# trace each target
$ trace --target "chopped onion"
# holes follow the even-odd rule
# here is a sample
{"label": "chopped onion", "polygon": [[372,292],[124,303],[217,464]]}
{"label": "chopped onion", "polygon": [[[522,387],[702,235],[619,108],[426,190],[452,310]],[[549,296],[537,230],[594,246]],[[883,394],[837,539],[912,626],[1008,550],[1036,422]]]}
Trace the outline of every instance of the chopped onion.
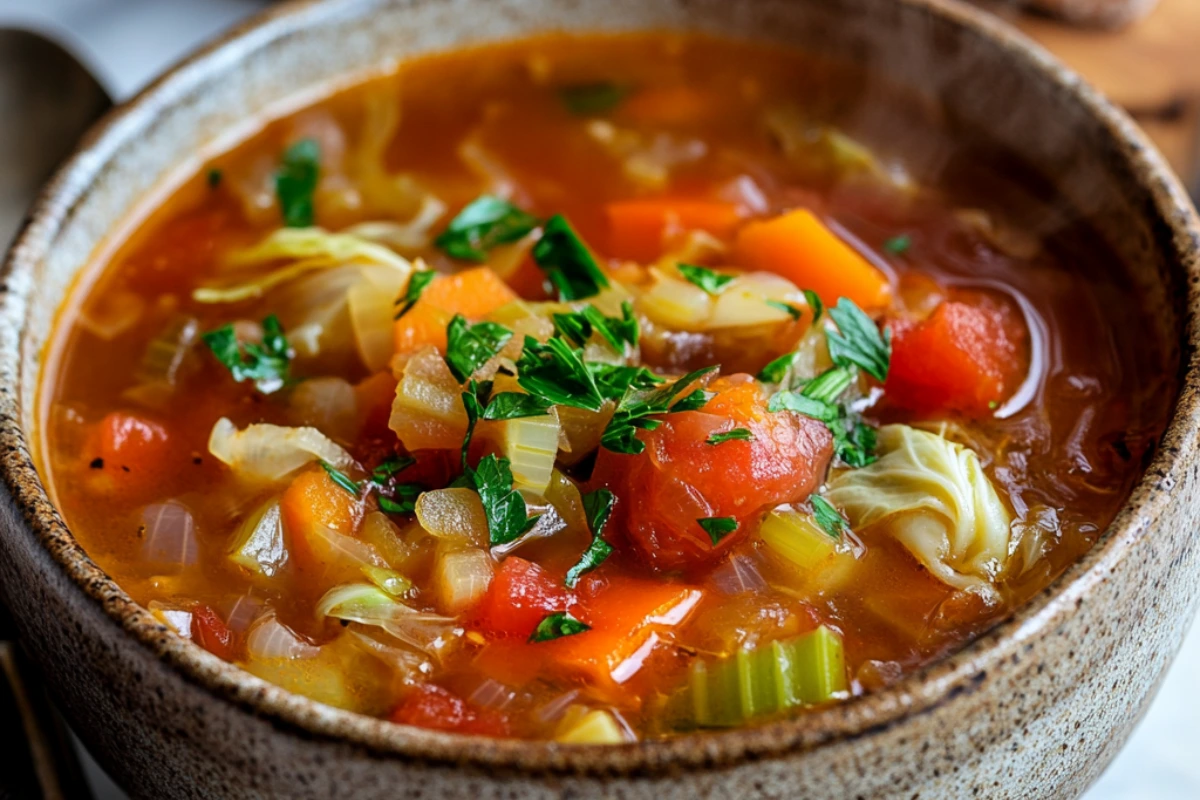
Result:
{"label": "chopped onion", "polygon": [[409,276],[393,269],[377,267],[362,269],[363,279],[353,285],[347,293],[347,307],[359,355],[370,372],[378,372],[386,369],[395,351],[393,331],[396,299],[407,285]]}
{"label": "chopped onion", "polygon": [[379,629],[351,623],[343,635],[347,637],[363,650],[387,665],[405,681],[431,673],[434,668],[426,653],[402,644],[398,646],[397,640]]}
{"label": "chopped onion", "polygon": [[287,399],[290,420],[298,425],[313,427],[341,441],[354,441],[358,431],[358,419],[357,396],[353,386],[341,377],[321,376],[302,381],[289,392]]}
{"label": "chopped onion", "polygon": [[715,570],[711,577],[712,582],[721,593],[732,596],[751,592],[757,592],[767,588],[767,583],[750,557],[742,555],[735,555]]}
{"label": "chopped onion", "polygon": [[435,348],[429,347],[418,352],[408,361],[398,382],[389,425],[409,452],[424,449],[455,449],[460,448],[466,433],[467,418],[462,399],[462,387],[450,372],[444,360]]}
{"label": "chopped onion", "polygon": [[193,613],[189,610],[166,604],[159,601],[151,601],[148,605],[148,609],[157,619],[170,628],[178,635],[186,639],[192,639],[192,631]]}
{"label": "chopped onion", "polygon": [[495,679],[485,678],[468,696],[468,702],[472,705],[478,707],[502,710],[512,703],[517,696],[516,692]]}
{"label": "chopped onion", "polygon": [[494,572],[494,564],[489,554],[483,549],[474,548],[466,550],[452,550],[440,553],[432,574],[433,587],[438,607],[446,614],[458,614],[471,607],[483,597],[491,582]]}
{"label": "chopped onion", "polygon": [[199,553],[194,518],[189,509],[180,502],[173,500],[148,506],[142,511],[141,519],[145,537],[142,546],[142,559],[160,572],[177,572],[198,562]]}
{"label": "chopped onion", "polygon": [[533,713],[536,720],[544,724],[560,720],[566,712],[568,708],[572,706],[582,693],[577,689],[571,689],[556,697],[539,707]]}
{"label": "chopped onion", "polygon": [[240,432],[229,418],[222,417],[213,427],[209,441],[209,451],[216,458],[247,477],[276,482],[315,460],[323,461],[338,469],[346,469],[354,464],[352,456],[315,428],[307,427],[292,428],[263,423],[249,425]]}
{"label": "chopped onion", "polygon": [[475,491],[464,488],[451,488],[424,492],[417,499],[415,506],[416,517],[422,528],[431,535],[448,542],[479,547],[485,546],[488,541],[488,525],[480,497]]}
{"label": "chopped onion", "polygon": [[321,648],[302,638],[293,630],[279,621],[273,611],[269,611],[253,624],[247,636],[246,648],[248,656],[252,659],[264,660],[283,659],[307,659],[316,657],[321,653]]}
{"label": "chopped onion", "polygon": [[226,615],[226,625],[234,633],[241,634],[247,631],[254,621],[261,616],[265,608],[265,602],[255,597],[250,592],[237,598],[230,607]]}
{"label": "chopped onion", "polygon": [[273,577],[286,565],[289,556],[285,541],[280,507],[277,499],[272,499],[245,519],[235,535],[229,556],[230,560],[248,570],[268,578]]}
{"label": "chopped onion", "polygon": [[126,289],[101,293],[98,299],[82,308],[78,316],[79,325],[92,334],[106,341],[110,341],[130,329],[138,323],[145,310],[146,301],[139,295]]}
{"label": "chopped onion", "polygon": [[444,646],[446,639],[452,635],[454,620],[448,617],[416,610],[402,603],[374,585],[361,583],[338,586],[325,594],[317,604],[318,617],[328,617],[380,628],[405,644],[431,654]]}

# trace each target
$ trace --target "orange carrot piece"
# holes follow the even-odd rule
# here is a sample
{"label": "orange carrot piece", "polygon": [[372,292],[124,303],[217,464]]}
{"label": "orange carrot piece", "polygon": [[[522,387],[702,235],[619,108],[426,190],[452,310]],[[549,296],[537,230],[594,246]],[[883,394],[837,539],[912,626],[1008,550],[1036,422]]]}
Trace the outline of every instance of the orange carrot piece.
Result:
{"label": "orange carrot piece", "polygon": [[865,310],[887,306],[891,297],[891,288],[885,275],[872,265],[822,223],[809,210],[797,209],[771,219],[749,223],[740,230],[736,241],[735,262],[744,268],[774,272],[790,280],[800,288],[814,290],[826,305],[834,305],[840,297],[846,297]]}
{"label": "orange carrot piece", "polygon": [[471,319],[477,319],[517,298],[517,294],[489,267],[477,267],[451,275],[439,276],[427,286],[416,304],[394,324],[394,339],[397,352],[410,352],[430,344],[444,353],[446,346],[446,326],[456,313]]}
{"label": "orange carrot piece", "polygon": [[300,571],[311,577],[324,576],[335,563],[355,560],[366,545],[353,537],[364,511],[362,502],[334,482],[322,468],[317,467],[300,473],[283,493],[280,503],[281,516],[289,547],[289,558]]}
{"label": "orange carrot piece", "polygon": [[717,93],[692,86],[676,85],[674,86],[650,87],[637,91],[620,105],[616,114],[621,120],[637,123],[665,125],[683,125],[712,119],[720,116],[726,109],[726,103]]}
{"label": "orange carrot piece", "polygon": [[728,202],[663,198],[619,201],[607,204],[605,210],[610,229],[609,250],[611,255],[636,261],[650,261],[662,254],[664,237],[673,230],[702,230],[719,237],[730,236],[741,220],[738,206]]}
{"label": "orange carrot piece", "polygon": [[361,433],[363,437],[382,434],[388,430],[388,423],[395,394],[397,380],[389,370],[375,374],[363,380],[354,386],[357,407]]}

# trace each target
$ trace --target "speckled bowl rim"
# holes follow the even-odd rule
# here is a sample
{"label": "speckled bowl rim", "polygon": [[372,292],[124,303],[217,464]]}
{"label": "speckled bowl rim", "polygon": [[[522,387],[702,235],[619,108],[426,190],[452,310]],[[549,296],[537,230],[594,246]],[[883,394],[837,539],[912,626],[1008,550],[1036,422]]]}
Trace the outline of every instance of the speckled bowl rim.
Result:
{"label": "speckled bowl rim", "polygon": [[1139,184],[1153,196],[1152,211],[1171,233],[1167,258],[1178,266],[1187,289],[1180,359],[1183,372],[1179,396],[1159,450],[1129,499],[1099,543],[1049,587],[993,629],[954,654],[878,692],[788,720],[755,727],[655,741],[602,747],[491,739],[410,728],[319,704],[263,681],[171,632],[125,593],[82,551],[49,499],[30,456],[30,443],[20,427],[20,407],[15,386],[20,379],[27,300],[35,269],[120,144],[157,108],[168,107],[211,69],[240,58],[238,48],[255,49],[311,25],[339,5],[309,0],[270,9],[182,62],[98,124],[45,189],[0,272],[0,462],[4,480],[25,521],[69,577],[119,625],[188,680],[298,736],[354,743],[381,757],[436,764],[482,767],[494,776],[514,771],[526,774],[656,775],[683,770],[722,768],[879,732],[979,689],[991,669],[1023,657],[1042,634],[1087,601],[1089,589],[1104,579],[1138,540],[1162,519],[1173,488],[1196,455],[1200,424],[1200,226],[1189,198],[1163,159],[1129,117],[1036,44],[996,18],[952,0],[895,0],[901,4],[934,13],[965,29],[964,34],[992,38],[1016,61],[1031,63],[1060,93],[1073,96],[1102,124]]}

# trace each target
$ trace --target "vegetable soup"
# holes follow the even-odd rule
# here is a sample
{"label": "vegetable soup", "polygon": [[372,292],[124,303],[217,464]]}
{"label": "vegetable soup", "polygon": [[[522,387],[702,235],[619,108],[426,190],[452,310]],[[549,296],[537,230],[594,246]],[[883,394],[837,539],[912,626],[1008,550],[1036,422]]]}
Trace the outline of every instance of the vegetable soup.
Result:
{"label": "vegetable soup", "polygon": [[575,38],[556,36],[426,57],[276,121],[187,177],[97,263],[60,318],[41,398],[41,465],[64,517],[91,556],[169,629],[261,678],[330,705],[429,729],[576,743],[614,743],[758,723],[872,692],[960,647],[1040,590],[1094,543],[1122,505],[1163,427],[1173,383],[1136,293],[1087,221],[1057,224],[1037,181],[981,147],[958,146],[896,93],[797,53],[705,37],[653,33]]}

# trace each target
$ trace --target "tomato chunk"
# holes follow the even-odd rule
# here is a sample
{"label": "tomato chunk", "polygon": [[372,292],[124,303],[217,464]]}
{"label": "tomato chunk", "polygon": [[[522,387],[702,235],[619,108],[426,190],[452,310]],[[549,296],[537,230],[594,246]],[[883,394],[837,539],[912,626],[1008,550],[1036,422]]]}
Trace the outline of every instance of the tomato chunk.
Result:
{"label": "tomato chunk", "polygon": [[473,708],[463,699],[443,688],[432,684],[422,684],[407,695],[391,716],[392,722],[436,730],[496,737],[509,736],[509,723],[504,715],[494,710]]}
{"label": "tomato chunk", "polygon": [[1011,395],[1023,378],[1028,368],[1028,333],[1021,313],[1012,303],[983,293],[963,293],[940,303],[928,318],[920,322],[898,321],[893,323],[893,353],[885,391],[888,401],[895,406],[923,413],[951,411],[974,417],[986,416]]}
{"label": "tomato chunk", "polygon": [[208,605],[200,605],[192,610],[192,618],[191,633],[194,641],[210,652],[226,661],[232,661],[234,657],[234,635],[223,619]]}
{"label": "tomato chunk", "polygon": [[146,416],[132,412],[115,411],[104,417],[93,431],[91,452],[100,460],[92,462],[94,467],[103,469],[124,487],[131,488],[146,486],[161,480],[172,456],[178,456],[172,437],[165,425]]}
{"label": "tomato chunk", "polygon": [[[641,455],[620,455],[601,449],[594,479],[612,490],[618,499],[616,512],[632,544],[650,565],[660,569],[684,568],[706,563],[724,553],[745,536],[759,511],[782,503],[802,501],[821,483],[832,454],[832,436],[822,423],[791,412],[769,412],[764,389],[748,375],[737,375],[713,383],[716,395],[702,410],[666,415],[657,429],[638,434],[647,447]],[[716,542],[697,520],[733,516],[739,527]],[[751,439],[709,444],[709,437],[736,428],[748,429]]]}
{"label": "tomato chunk", "polygon": [[496,572],[479,608],[477,624],[481,631],[492,636],[528,638],[537,626],[548,614],[569,610],[575,602],[560,581],[556,581],[541,567],[522,558],[509,556]]}

